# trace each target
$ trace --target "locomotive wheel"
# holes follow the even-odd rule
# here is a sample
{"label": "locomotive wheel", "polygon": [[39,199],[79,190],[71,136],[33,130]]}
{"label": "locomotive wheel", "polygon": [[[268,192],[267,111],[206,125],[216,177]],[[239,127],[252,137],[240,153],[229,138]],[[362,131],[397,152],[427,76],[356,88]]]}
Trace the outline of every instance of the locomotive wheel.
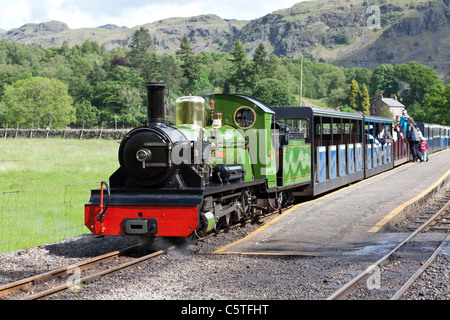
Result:
{"label": "locomotive wheel", "polygon": [[218,224],[223,227],[228,228],[232,225],[232,223],[231,214],[226,214],[226,215],[220,218]]}
{"label": "locomotive wheel", "polygon": [[216,223],[213,230],[215,234],[218,234],[220,232],[221,228],[220,218],[218,222],[216,222]]}
{"label": "locomotive wheel", "polygon": [[250,195],[248,191],[249,190],[244,190],[241,195],[241,210],[244,216],[248,216],[248,215],[250,212]]}

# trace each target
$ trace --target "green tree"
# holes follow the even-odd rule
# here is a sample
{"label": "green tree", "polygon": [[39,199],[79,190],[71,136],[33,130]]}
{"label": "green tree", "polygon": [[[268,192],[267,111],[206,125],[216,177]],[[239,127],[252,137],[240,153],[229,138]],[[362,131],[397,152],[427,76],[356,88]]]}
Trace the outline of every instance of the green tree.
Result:
{"label": "green tree", "polygon": [[[450,126],[450,84],[445,87],[442,85],[436,85],[430,88],[429,92],[425,94],[424,98],[422,102],[421,114],[415,114],[414,118],[420,121],[439,124]],[[423,110],[427,110],[427,113],[423,112]]]}
{"label": "green tree", "polygon": [[255,80],[258,84],[264,77],[264,73],[266,68],[267,63],[266,62],[267,52],[263,44],[259,44],[259,45],[256,50],[253,57],[253,70],[255,78]]}
{"label": "green tree", "polygon": [[390,64],[385,64],[379,66],[373,71],[370,86],[371,91],[370,93],[372,100],[375,100],[378,93],[382,93],[388,97],[392,94],[397,94],[399,87],[398,83],[395,77],[394,66]]}
{"label": "green tree", "polygon": [[370,115],[370,97],[368,89],[365,83],[363,83],[363,87],[361,93],[361,111],[366,115]]}
{"label": "green tree", "polygon": [[51,79],[40,77],[35,77],[27,79],[20,80],[6,87],[3,101],[4,105],[4,112],[5,120],[9,123],[19,124],[23,126],[51,126],[55,128],[63,128],[76,120],[75,115],[75,109],[72,105],[73,101],[72,97],[68,93],[68,86],[57,79]]}
{"label": "green tree", "polygon": [[73,77],[73,69],[69,62],[61,55],[57,55],[52,58],[47,62],[42,62],[37,71],[35,75],[47,78],[55,78],[67,84],[69,83]]}
{"label": "green tree", "polygon": [[276,56],[277,55],[272,54],[266,62],[265,64],[264,75],[265,78],[269,78],[276,79],[280,81],[285,82],[289,77],[289,71],[283,64],[283,60]]}
{"label": "green tree", "polygon": [[266,79],[257,84],[253,92],[254,97],[271,106],[289,106],[295,103],[289,90],[286,84],[278,80],[274,79]]}
{"label": "green tree", "polygon": [[141,27],[133,35],[130,45],[129,59],[132,66],[140,70],[142,78],[146,81],[151,81],[155,77],[155,73],[157,69],[157,63],[158,63],[156,54],[154,52],[154,46],[153,41],[149,32],[147,28]]}
{"label": "green tree", "polygon": [[342,68],[333,68],[331,72],[328,73],[328,75],[323,75],[322,78],[323,80],[323,76],[325,76],[328,83],[328,88],[329,92],[334,89],[339,89],[337,88],[345,87],[346,81],[345,75]]}
{"label": "green tree", "polygon": [[187,80],[186,90],[190,93],[196,90],[196,84],[199,80],[200,76],[201,65],[194,52],[190,44],[188,36],[184,34],[181,40],[179,50],[176,51],[176,55],[180,58],[182,62],[182,66],[184,75]]}
{"label": "green tree", "polygon": [[247,65],[248,61],[243,44],[238,40],[237,39],[234,43],[233,48],[233,52],[231,53],[232,57],[231,60],[234,66],[237,70],[237,71],[241,71],[244,70]]}
{"label": "green tree", "polygon": [[353,79],[350,87],[349,100],[349,106],[355,110],[361,110],[361,97],[360,92],[359,85],[357,81]]}
{"label": "green tree", "polygon": [[142,123],[144,111],[144,102],[143,97],[142,84],[138,87],[132,87],[120,81],[111,80],[96,84],[94,91],[94,98],[92,102],[95,106],[98,106],[100,113],[99,121],[102,123],[106,123],[112,125],[116,116],[120,118],[121,124],[133,126]]}
{"label": "green tree", "polygon": [[27,77],[28,76],[23,76],[25,75],[25,71],[26,69],[21,66],[16,65],[12,65],[0,64],[0,100],[3,95],[5,87],[17,81]]}
{"label": "green tree", "polygon": [[76,120],[75,124],[79,126],[83,126],[88,128],[92,128],[98,125],[99,117],[99,110],[88,101],[82,101],[80,102],[75,104],[76,114]]}
{"label": "green tree", "polygon": [[343,88],[332,89],[330,93],[326,99],[326,103],[328,107],[335,109],[337,109],[341,107],[346,105],[348,101],[348,96],[349,94],[348,89],[341,87]]}
{"label": "green tree", "polygon": [[184,76],[183,70],[181,65],[181,61],[173,55],[162,55],[161,60],[159,73],[161,76],[161,80],[169,86],[170,90],[170,94],[177,95],[181,95],[181,88],[187,86],[187,80]]}
{"label": "green tree", "polygon": [[239,40],[236,40],[233,45],[233,49],[230,60],[232,65],[231,75],[228,82],[227,82],[225,91],[229,93],[241,93],[246,94],[250,94],[253,87],[253,81],[251,67],[250,63],[246,55],[245,50],[242,44]]}
{"label": "green tree", "polygon": [[360,85],[361,83],[370,84],[372,73],[371,71],[365,68],[354,67],[352,68],[347,68],[343,70],[346,77],[346,82],[350,84],[353,79],[356,80]]}
{"label": "green tree", "polygon": [[395,66],[395,76],[401,81],[408,84],[410,90],[405,90],[406,94],[402,94],[404,104],[409,105],[415,102],[421,103],[424,98],[425,94],[429,92],[432,87],[435,86],[443,85],[442,81],[434,70],[426,66],[420,64],[412,60],[409,64],[400,64]]}

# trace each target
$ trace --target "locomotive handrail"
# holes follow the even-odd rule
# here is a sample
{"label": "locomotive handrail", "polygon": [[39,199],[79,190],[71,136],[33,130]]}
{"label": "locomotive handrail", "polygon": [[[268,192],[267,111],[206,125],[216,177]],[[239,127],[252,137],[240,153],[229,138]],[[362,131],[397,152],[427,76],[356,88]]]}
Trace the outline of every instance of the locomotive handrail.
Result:
{"label": "locomotive handrail", "polygon": [[[101,182],[100,201],[100,212],[98,218],[97,216],[97,221],[103,223],[103,216],[107,214],[106,211],[107,210],[110,203],[110,189],[108,184],[104,181]],[[103,187],[106,186],[107,194],[107,199],[106,206],[103,205]]]}

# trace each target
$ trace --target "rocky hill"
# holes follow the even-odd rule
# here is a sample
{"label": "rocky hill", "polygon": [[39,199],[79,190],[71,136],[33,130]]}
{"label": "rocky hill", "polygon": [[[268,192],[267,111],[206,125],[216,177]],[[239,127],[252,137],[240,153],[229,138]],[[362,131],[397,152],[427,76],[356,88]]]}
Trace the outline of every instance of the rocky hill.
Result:
{"label": "rocky hill", "polygon": [[[431,67],[449,84],[450,80],[450,0],[336,0],[318,0],[299,3],[290,8],[277,11],[260,18],[250,21],[225,20],[215,15],[205,15],[187,18],[171,18],[144,25],[152,33],[158,53],[173,53],[178,49],[180,40],[183,34],[188,34],[195,51],[230,51],[234,41],[240,39],[251,56],[260,43],[264,44],[268,53],[282,57],[299,58],[302,54],[306,57],[346,66],[356,66],[373,68],[383,63],[402,63],[414,60]],[[1,39],[46,47],[61,46],[65,40],[72,46],[88,40],[95,40],[109,49],[128,46],[133,33],[141,26],[130,28],[108,25],[97,28],[69,29],[65,23],[53,21],[39,24],[27,24],[0,34]],[[369,28],[367,23],[374,17],[374,11],[367,11],[371,5],[376,5],[380,12],[380,28]]]}
{"label": "rocky hill", "polygon": [[110,24],[94,28],[71,29],[63,22],[54,21],[37,24],[27,24],[19,28],[10,30],[0,36],[0,39],[4,39],[32,45],[40,45],[46,48],[60,46],[66,41],[70,46],[81,45],[85,40],[96,41],[108,49],[128,46],[135,31],[142,27],[147,28],[153,36],[157,52],[162,53],[173,53],[179,48],[180,40],[184,34],[188,34],[195,51],[219,51],[235,40],[240,29],[248,22],[235,20],[227,21],[215,15],[203,15],[189,18],[170,18],[132,28],[122,27]]}

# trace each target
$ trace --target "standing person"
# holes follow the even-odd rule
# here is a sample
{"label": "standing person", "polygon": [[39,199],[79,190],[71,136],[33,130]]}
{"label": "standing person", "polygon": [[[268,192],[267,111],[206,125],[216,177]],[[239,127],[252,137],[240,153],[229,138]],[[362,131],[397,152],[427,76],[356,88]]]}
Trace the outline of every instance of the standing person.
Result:
{"label": "standing person", "polygon": [[404,132],[406,133],[408,123],[408,119],[410,118],[407,113],[406,109],[405,108],[402,112],[402,116],[399,121],[399,123]]}
{"label": "standing person", "polygon": [[418,146],[420,142],[420,131],[416,123],[412,117],[409,117],[408,122],[406,133],[406,136],[409,142],[411,149],[411,150],[413,157],[413,162],[415,162],[419,159],[419,153]]}
{"label": "standing person", "polygon": [[421,154],[421,162],[427,162],[428,160],[427,153],[428,147],[428,143],[427,145],[426,140],[423,136],[419,145],[419,151]]}

